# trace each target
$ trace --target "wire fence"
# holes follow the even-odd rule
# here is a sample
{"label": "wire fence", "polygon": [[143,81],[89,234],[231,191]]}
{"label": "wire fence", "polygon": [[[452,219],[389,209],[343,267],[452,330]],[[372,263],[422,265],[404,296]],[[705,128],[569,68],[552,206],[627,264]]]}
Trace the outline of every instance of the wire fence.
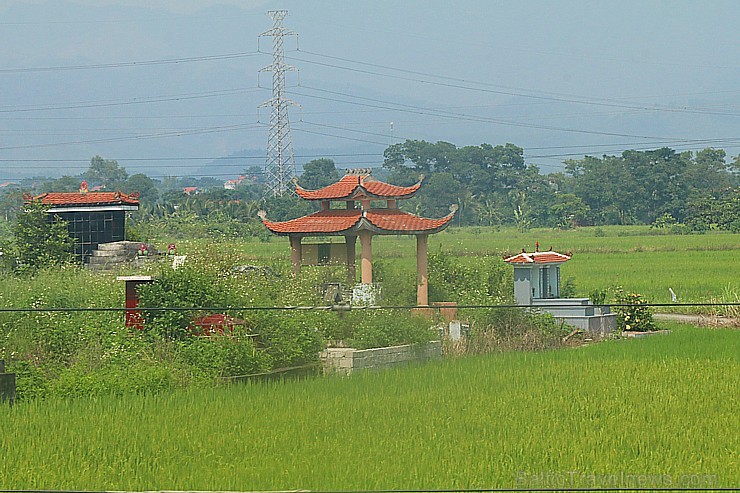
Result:
{"label": "wire fence", "polygon": [[[0,313],[27,312],[123,312],[135,310],[144,312],[171,311],[218,311],[222,312],[237,311],[337,311],[360,310],[368,311],[377,310],[406,310],[421,309],[438,311],[452,308],[463,309],[536,309],[557,308],[563,306],[558,304],[537,303],[528,305],[518,304],[500,304],[490,305],[486,304],[432,305],[427,306],[413,305],[364,305],[342,304],[295,306],[252,306],[242,307],[228,306],[224,307],[214,306],[168,307],[147,307],[143,306],[129,307],[0,307]],[[681,307],[733,307],[740,306],[740,302],[716,302],[712,303],[623,303],[593,304],[588,306],[597,308],[606,307]]]}

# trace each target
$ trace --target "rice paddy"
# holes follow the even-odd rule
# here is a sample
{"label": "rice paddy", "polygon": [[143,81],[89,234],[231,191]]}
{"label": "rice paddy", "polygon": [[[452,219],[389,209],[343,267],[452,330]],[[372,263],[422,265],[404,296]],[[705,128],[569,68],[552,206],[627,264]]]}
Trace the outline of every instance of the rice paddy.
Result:
{"label": "rice paddy", "polygon": [[740,333],[736,330],[708,330],[672,325],[673,334],[636,340],[617,340],[574,349],[533,353],[508,353],[456,359],[345,378],[331,378],[168,392],[156,395],[67,400],[31,400],[0,411],[0,489],[153,490],[413,489],[519,487],[586,487],[593,486],[622,487],[651,486],[737,486],[740,481],[736,430],[740,429],[738,382],[740,375]]}

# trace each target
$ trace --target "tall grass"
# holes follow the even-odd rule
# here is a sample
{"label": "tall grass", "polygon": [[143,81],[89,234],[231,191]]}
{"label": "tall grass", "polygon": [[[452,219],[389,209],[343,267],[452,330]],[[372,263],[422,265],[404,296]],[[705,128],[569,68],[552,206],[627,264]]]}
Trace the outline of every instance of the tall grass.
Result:
{"label": "tall grass", "polygon": [[673,326],[673,335],[637,340],[614,341],[577,349],[537,353],[509,353],[450,360],[403,369],[339,378],[180,391],[156,395],[24,402],[0,412],[0,488],[143,490],[236,490],[515,487],[522,474],[557,473],[660,475],[671,477],[675,487],[688,474],[710,475],[711,486],[737,486],[739,469],[736,430],[740,428],[736,375],[740,374],[739,331],[702,330]]}

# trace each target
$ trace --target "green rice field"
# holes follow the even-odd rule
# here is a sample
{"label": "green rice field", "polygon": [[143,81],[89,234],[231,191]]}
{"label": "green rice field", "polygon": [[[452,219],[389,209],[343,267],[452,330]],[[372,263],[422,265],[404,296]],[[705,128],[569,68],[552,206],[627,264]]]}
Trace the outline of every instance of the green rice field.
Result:
{"label": "green rice field", "polygon": [[638,487],[719,487],[740,486],[739,440],[740,331],[728,329],[713,330],[671,325],[672,333],[639,339],[615,340],[579,348],[533,353],[508,353],[462,358],[345,378],[331,377],[267,384],[249,384],[209,389],[193,389],[152,395],[64,400],[31,400],[0,409],[0,489],[158,490],[408,489],[522,487]]}
{"label": "green rice field", "polygon": [[[740,234],[717,232],[689,235],[668,235],[645,226],[582,227],[574,230],[535,229],[523,232],[510,228],[451,228],[429,238],[429,252],[445,251],[457,256],[470,257],[471,261],[481,255],[503,256],[520,252],[524,248],[531,252],[538,241],[543,251],[552,246],[555,251],[573,253],[572,260],[562,266],[562,279],[573,278],[578,296],[587,297],[594,291],[620,287],[642,294],[653,303],[671,303],[670,287],[678,296],[678,301],[686,303],[697,302],[740,301]],[[416,243],[413,237],[389,237],[374,237],[373,254],[375,260],[387,263],[413,277],[415,273],[415,253]],[[237,244],[236,248],[251,261],[258,262],[268,259],[278,259],[283,262],[289,262],[289,250],[286,238],[274,238],[268,243],[249,242]],[[334,237],[331,241],[342,241]]]}

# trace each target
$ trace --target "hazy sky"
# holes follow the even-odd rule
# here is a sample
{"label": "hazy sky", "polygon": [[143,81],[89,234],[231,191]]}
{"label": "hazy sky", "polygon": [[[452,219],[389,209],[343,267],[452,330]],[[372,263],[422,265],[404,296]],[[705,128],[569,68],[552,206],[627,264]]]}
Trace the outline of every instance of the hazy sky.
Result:
{"label": "hazy sky", "polygon": [[213,159],[248,150],[245,166],[259,164],[267,141],[268,112],[256,108],[270,97],[270,74],[258,72],[271,62],[269,38],[258,43],[258,35],[272,26],[267,10],[288,9],[285,26],[300,36],[286,38],[287,62],[299,69],[289,77],[288,97],[301,104],[291,112],[292,136],[299,164],[320,155],[334,158],[339,167],[381,165],[384,147],[404,139],[445,140],[460,146],[511,142],[524,148],[527,159],[547,172],[560,170],[564,159],[665,146],[681,150],[721,147],[734,157],[740,150],[740,1],[477,1],[379,0],[373,1],[167,0],[0,0],[0,180],[24,174],[78,174],[94,154],[121,161],[130,171],[151,170],[173,174],[199,171]]}

